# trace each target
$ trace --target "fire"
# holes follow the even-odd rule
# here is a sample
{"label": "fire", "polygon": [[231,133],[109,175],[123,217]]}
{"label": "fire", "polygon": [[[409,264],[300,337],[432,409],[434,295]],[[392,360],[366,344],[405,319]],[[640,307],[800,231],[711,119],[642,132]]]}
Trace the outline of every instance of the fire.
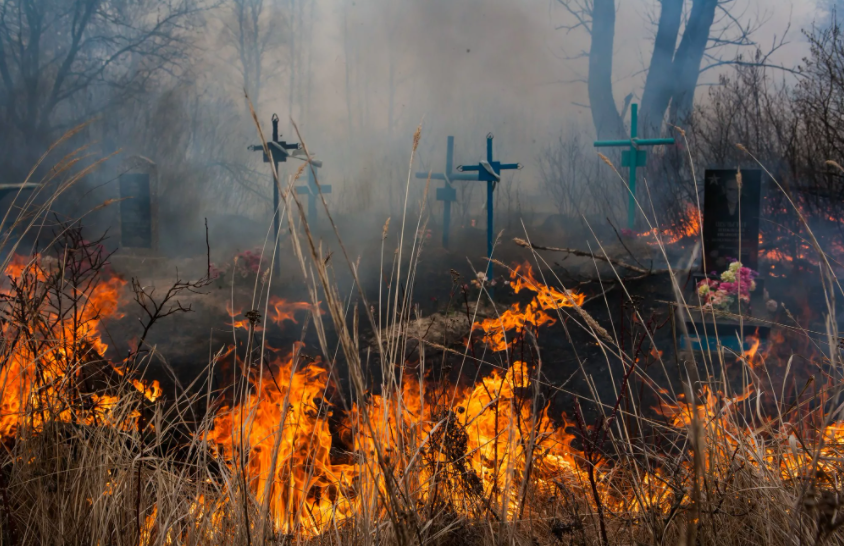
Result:
{"label": "fire", "polygon": [[[116,423],[112,410],[118,400],[114,395],[101,393],[84,394],[75,385],[86,380],[85,365],[98,362],[120,375],[125,374],[122,366],[110,364],[102,358],[108,348],[100,333],[101,321],[105,318],[120,318],[119,304],[122,291],[128,282],[105,269],[105,278],[97,277],[95,266],[96,254],[69,254],[62,265],[53,257],[38,255],[31,257],[13,256],[5,272],[7,280],[0,292],[5,306],[1,333],[6,342],[2,356],[5,362],[0,373],[0,410],[0,436],[14,436],[22,419],[29,419],[37,430],[46,419],[97,425],[127,426],[137,415],[123,416],[124,422]],[[160,397],[161,389],[157,381],[150,384],[132,379],[131,384],[151,402]],[[26,301],[42,302],[39,308],[21,307],[20,303]],[[68,400],[80,399],[82,410],[73,406]],[[75,284],[70,280],[71,274],[82,280]]]}
{"label": "fire", "polygon": [[233,407],[227,407],[218,413],[208,439],[231,466],[233,472],[242,472],[242,478],[250,493],[267,506],[278,530],[287,534],[301,532],[314,534],[323,529],[333,517],[340,518],[349,502],[346,496],[354,477],[353,469],[350,465],[332,464],[329,455],[333,440],[327,424],[331,407],[323,402],[327,397],[329,373],[317,362],[294,370],[294,358],[274,360],[265,372],[250,375],[252,389]]}
{"label": "fire", "polygon": [[[250,322],[247,318],[237,319],[235,317],[241,316],[243,312],[242,309],[234,310],[228,300],[226,303],[226,309],[228,314],[232,321],[232,322],[227,325],[237,329],[241,329],[248,330],[250,326]],[[254,331],[261,331],[262,327],[257,323],[253,325]]]}
{"label": "fire", "polygon": [[[473,325],[473,330],[483,330],[482,341],[488,345],[495,352],[506,350],[529,325],[535,328],[553,324],[557,321],[544,311],[584,305],[586,295],[568,290],[563,292],[539,282],[534,278],[531,264],[526,263],[513,269],[510,276],[511,280],[510,286],[517,295],[523,288],[536,294],[533,300],[522,309],[518,303],[513,304],[510,309],[503,312],[499,317],[486,319]],[[508,342],[506,332],[515,332]]]}
{"label": "fire", "polygon": [[696,413],[698,420],[706,426],[721,417],[737,404],[748,399],[752,393],[752,389],[731,398],[725,398],[722,392],[714,393],[708,386],[704,386],[694,409],[686,402],[683,394],[679,394],[680,400],[678,404],[669,404],[663,403],[654,409],[662,415],[675,427],[680,428],[690,426]]}
{"label": "fire", "polygon": [[[374,395],[367,411],[375,437],[364,422],[361,409],[356,407],[346,425],[347,437],[357,452],[373,456],[379,443],[386,455],[385,468],[403,468],[415,452],[427,463],[412,477],[411,487],[425,503],[436,498],[453,506],[461,513],[481,515],[487,513],[491,504],[502,507],[507,516],[514,516],[520,500],[520,486],[526,478],[528,459],[532,462],[531,480],[537,487],[551,489],[553,481],[580,484],[582,472],[576,460],[576,451],[571,446],[574,436],[566,431],[567,425],[557,426],[549,417],[545,407],[533,418],[532,409],[530,369],[525,363],[516,361],[506,372],[495,370],[471,388],[461,389],[447,386],[426,386],[415,379],[405,379],[400,396],[388,400]],[[374,464],[361,467],[383,489],[385,485],[384,469]],[[532,431],[534,448],[528,453]]]}
{"label": "fire", "polygon": [[283,322],[288,321],[298,324],[294,314],[303,311],[311,311],[311,305],[306,302],[289,302],[282,298],[275,296],[271,296],[269,303],[273,310],[274,314],[270,317],[272,322],[281,327]]}
{"label": "fire", "polygon": [[553,310],[568,307],[581,306],[585,303],[586,295],[568,290],[564,293],[554,288],[536,280],[533,275],[532,267],[528,262],[515,268],[511,273],[511,285],[515,293],[519,293],[521,289],[526,289],[536,293],[536,301],[541,309],[546,310]]}
{"label": "fire", "polygon": [[686,203],[683,214],[679,220],[670,226],[652,229],[639,234],[638,237],[643,237],[654,238],[647,244],[657,245],[661,243],[667,245],[674,244],[682,240],[693,237],[697,237],[701,232],[701,217],[699,209],[691,203]]}
{"label": "fire", "polygon": [[[513,304],[511,308],[505,311],[497,318],[489,318],[473,325],[473,329],[479,329],[483,331],[482,341],[488,345],[490,349],[497,352],[506,350],[508,346],[513,344],[517,335],[522,333],[528,324],[535,328],[546,325],[552,324],[556,321],[546,313],[536,307],[535,302],[530,302],[522,312],[518,303]],[[510,331],[514,331],[516,335],[512,336],[508,343],[506,333]]]}
{"label": "fire", "polygon": [[742,353],[741,358],[746,362],[753,368],[758,363],[755,359],[760,346],[761,341],[757,331],[757,336],[747,336],[751,343],[750,347]]}
{"label": "fire", "polygon": [[[287,321],[299,324],[295,317],[297,312],[307,311],[311,311],[311,305],[306,302],[291,302],[279,297],[272,295],[269,300],[270,312],[270,321],[274,324],[280,327]],[[228,325],[238,329],[249,329],[250,324],[248,318],[236,319],[243,314],[243,309],[234,310],[230,302],[226,302],[227,313],[233,321]],[[252,329],[257,332],[263,330],[259,324],[255,324]]]}
{"label": "fire", "polygon": [[[413,374],[411,365],[395,368],[400,378],[382,385],[382,391],[357,393],[357,401],[341,414],[331,402],[341,392],[332,382],[332,366],[304,358],[300,344],[287,356],[271,350],[268,363],[238,362],[233,347],[230,352],[238,371],[229,401],[213,414],[213,428],[200,431],[221,464],[223,494],[207,500],[202,494],[189,498],[188,517],[208,523],[212,533],[223,528],[235,505],[269,514],[271,536],[288,535],[301,539],[338,531],[357,517],[380,521],[390,509],[386,500],[393,490],[414,509],[423,507],[469,519],[504,522],[531,521],[523,513],[528,494],[541,501],[562,490],[585,498],[589,509],[605,508],[628,522],[655,515],[666,521],[676,515],[701,463],[711,477],[729,479],[740,467],[769,472],[798,485],[811,469],[834,475],[844,452],[844,424],[820,425],[825,399],[816,414],[765,417],[761,401],[765,389],[755,384],[734,395],[726,386],[695,385],[694,400],[663,401],[669,392],[652,384],[660,401],[653,410],[665,418],[630,424],[631,408],[609,404],[593,425],[586,425],[578,406],[577,437],[564,417],[555,421],[534,395],[538,370],[526,361],[490,369],[470,385]],[[103,318],[119,316],[120,293],[126,282],[110,275],[81,298],[80,321],[66,321],[53,310],[45,310],[47,331],[34,331],[8,321],[1,326],[5,341],[22,337],[42,344],[37,352],[24,342],[16,344],[0,374],[2,412],[0,434],[13,435],[27,414],[37,427],[48,419],[128,430],[141,419],[138,411],[122,416],[120,394],[105,393],[87,394],[84,413],[59,402],[67,397],[64,385],[76,381],[87,358],[101,360],[107,347],[98,335]],[[555,323],[550,311],[584,305],[585,294],[543,285],[527,263],[515,268],[510,277],[514,292],[528,291],[534,296],[527,305],[514,304],[499,317],[472,325],[494,351],[504,351],[523,330]],[[168,506],[151,504],[137,510],[139,543],[179,544],[185,542],[168,522]],[[43,283],[51,272],[43,258],[27,261],[16,258],[7,272],[13,280],[5,295],[11,297],[34,280]],[[295,313],[312,309],[310,305],[271,298],[271,322],[297,321]],[[127,377],[128,383],[152,403],[162,397],[161,385]],[[755,369],[765,365],[758,336],[739,358]],[[603,440],[619,431],[633,456],[618,455],[619,444],[602,448]],[[665,457],[648,443],[651,425],[665,439]],[[102,495],[113,496],[119,482],[108,481]],[[111,365],[119,375],[129,375],[125,365]],[[649,355],[659,361],[663,352],[651,346]],[[690,456],[695,449],[704,455],[698,464]],[[711,490],[726,496],[718,483]],[[688,447],[692,435],[701,442]],[[803,445],[819,446],[817,454]],[[228,307],[232,318],[241,314]]]}
{"label": "fire", "polygon": [[[333,438],[328,424],[333,411],[326,401],[331,388],[328,372],[318,361],[299,368],[294,357],[275,360],[264,373],[252,371],[250,378],[251,391],[240,402],[219,412],[208,439],[260,505],[267,506],[278,533],[316,535],[363,509],[360,503],[367,498],[361,484],[372,483],[384,493],[388,481],[400,479],[425,502],[440,499],[467,513],[487,511],[491,498],[511,516],[519,503],[521,482],[526,479],[527,460],[532,460],[532,481],[551,490],[554,480],[578,482],[581,473],[571,444],[575,437],[553,423],[545,407],[533,418],[530,371],[526,363],[516,362],[505,372],[494,371],[471,388],[427,384],[407,375],[402,383],[400,396],[372,395],[365,409],[356,405],[343,421],[341,437],[356,456],[354,465],[332,461]],[[419,470],[401,478],[401,470],[413,459],[425,461]],[[385,457],[381,465],[376,455],[379,451]],[[527,451],[533,435],[533,451]]]}
{"label": "fire", "polygon": [[138,391],[143,394],[145,398],[151,402],[155,402],[162,394],[162,390],[158,381],[154,380],[150,385],[136,379],[132,379],[131,383]]}

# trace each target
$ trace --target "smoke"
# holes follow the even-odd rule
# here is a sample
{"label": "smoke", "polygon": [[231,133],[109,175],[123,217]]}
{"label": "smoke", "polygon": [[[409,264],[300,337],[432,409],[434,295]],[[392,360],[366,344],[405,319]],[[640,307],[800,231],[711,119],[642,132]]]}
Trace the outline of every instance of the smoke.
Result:
{"label": "smoke", "polygon": [[[265,135],[270,135],[270,114],[279,113],[284,139],[297,140],[288,116],[295,118],[309,147],[325,163],[319,178],[334,189],[328,200],[335,212],[377,223],[402,209],[413,131],[421,122],[423,135],[414,170],[440,170],[444,167],[446,135],[456,136],[455,163],[474,163],[483,157],[486,133],[495,133],[495,158],[525,164],[525,170],[504,175],[535,212],[554,212],[543,192],[538,166],[538,155],[572,127],[583,132],[586,143],[592,138],[586,86],[589,35],[582,27],[568,32],[557,27],[574,22],[554,0],[347,0],[337,3],[320,0],[264,0],[266,47],[262,57],[263,79],[256,107]],[[202,235],[203,217],[245,217],[257,224],[269,224],[271,186],[268,166],[245,146],[258,142],[254,125],[245,107],[243,67],[232,33],[230,0],[210,11],[180,81],[161,80],[161,91],[134,103],[110,146],[151,158],[161,166],[162,212],[175,234],[189,228]],[[647,0],[618,1],[615,67],[617,104],[629,93],[640,94],[654,31],[651,19],[658,11],[657,3]],[[784,29],[790,17],[798,28],[818,12],[811,0],[737,0],[740,13],[765,20],[756,40],[763,44]],[[783,52],[782,63],[796,63],[804,53],[801,43]],[[482,192],[478,188],[465,214],[481,218]],[[412,203],[420,198],[425,181],[411,179]],[[281,177],[294,173],[299,163],[282,164]],[[706,81],[717,79],[717,71],[710,72]]]}

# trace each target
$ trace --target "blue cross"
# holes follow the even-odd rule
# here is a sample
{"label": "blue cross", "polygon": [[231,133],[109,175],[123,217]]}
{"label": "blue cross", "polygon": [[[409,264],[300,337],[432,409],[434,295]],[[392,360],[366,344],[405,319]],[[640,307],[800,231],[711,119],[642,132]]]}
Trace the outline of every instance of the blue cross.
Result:
{"label": "blue cross", "polygon": [[[493,133],[487,135],[486,153],[487,157],[486,160],[481,160],[477,165],[465,166],[462,165],[457,167],[457,172],[478,172],[478,180],[487,183],[487,252],[488,258],[492,257],[493,248],[494,226],[494,206],[493,195],[496,185],[500,180],[500,175],[502,170],[510,170],[521,169],[521,165],[517,163],[505,164],[493,160]],[[488,280],[492,280],[492,262],[489,260],[486,275]]]}
{"label": "blue cross", "polygon": [[454,136],[447,136],[447,151],[445,173],[433,173],[417,172],[416,178],[423,179],[440,180],[444,181],[443,187],[436,190],[436,200],[444,202],[443,225],[443,236],[442,243],[445,248],[449,248],[449,238],[451,214],[451,204],[457,200],[457,193],[450,182],[457,180],[468,180],[477,181],[479,176],[457,173],[453,167],[454,143]]}
{"label": "blue cross", "polygon": [[636,203],[635,199],[637,168],[646,166],[647,160],[647,151],[638,149],[639,147],[648,146],[671,145],[675,144],[675,139],[671,138],[649,139],[638,139],[638,104],[631,104],[631,135],[629,140],[599,141],[594,142],[594,147],[620,147],[629,146],[629,150],[622,151],[622,167],[629,167],[628,187],[629,191],[628,214],[628,229],[634,229]]}
{"label": "blue cross", "polygon": [[[278,125],[279,119],[277,115],[273,113],[272,120],[272,140],[267,145],[275,165],[277,171],[279,163],[286,162],[288,158],[292,155],[288,150],[298,150],[301,146],[297,143],[288,144],[287,142],[279,140]],[[278,241],[279,229],[279,195],[278,186],[272,178],[274,213],[274,229],[275,241]],[[259,144],[247,147],[252,151],[259,151],[263,152],[263,161],[268,164],[270,160],[266,153],[263,146]],[[279,253],[275,251],[275,270],[280,273],[280,260]]]}
{"label": "blue cross", "polygon": [[297,195],[308,195],[308,222],[312,230],[316,230],[317,226],[317,199],[321,191],[324,195],[332,192],[332,186],[321,184],[317,187],[315,176],[317,169],[322,166],[321,162],[315,160],[311,160],[311,165],[306,169],[308,173],[308,181],[307,186],[296,186]]}

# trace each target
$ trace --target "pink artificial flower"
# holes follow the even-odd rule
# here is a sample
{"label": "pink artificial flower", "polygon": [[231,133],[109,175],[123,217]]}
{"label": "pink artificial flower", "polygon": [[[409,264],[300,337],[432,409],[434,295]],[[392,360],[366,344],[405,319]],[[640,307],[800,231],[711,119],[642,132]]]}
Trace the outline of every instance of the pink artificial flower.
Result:
{"label": "pink artificial flower", "polygon": [[728,282],[721,282],[719,286],[719,291],[722,291],[729,295],[736,294],[738,290],[738,283]]}

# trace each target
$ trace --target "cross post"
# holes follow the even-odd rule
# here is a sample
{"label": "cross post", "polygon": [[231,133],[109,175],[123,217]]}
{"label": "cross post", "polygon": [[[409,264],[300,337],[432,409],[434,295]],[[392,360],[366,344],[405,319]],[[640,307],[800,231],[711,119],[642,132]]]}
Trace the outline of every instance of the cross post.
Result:
{"label": "cross post", "polygon": [[[288,150],[298,150],[300,147],[299,143],[288,144],[287,142],[279,140],[278,125],[279,119],[276,113],[272,115],[272,140],[266,143],[274,163],[276,174],[278,171],[278,164],[284,162],[292,155]],[[271,178],[273,190],[274,220],[274,251],[275,259],[274,268],[278,274],[280,271],[280,258],[275,245],[277,245],[280,228],[279,207],[279,185],[275,183],[275,179]],[[261,151],[263,154],[263,159],[264,163],[269,163],[270,159],[264,151],[264,146],[260,144],[247,147],[252,151]]]}
{"label": "cross post", "polygon": [[631,104],[631,111],[630,140],[594,141],[594,147],[629,147],[629,150],[622,151],[622,167],[629,167],[628,188],[629,192],[628,213],[628,228],[632,230],[635,223],[637,168],[646,166],[647,160],[647,151],[638,148],[649,146],[673,145],[677,142],[672,138],[638,139],[638,104]]}
{"label": "cross post", "polygon": [[443,187],[436,190],[436,200],[443,201],[444,205],[443,220],[443,237],[442,242],[445,249],[449,248],[449,238],[451,214],[451,204],[457,200],[457,194],[452,185],[452,181],[461,180],[467,180],[478,181],[478,175],[461,174],[455,171],[453,167],[454,145],[454,136],[447,136],[447,143],[446,167],[444,173],[432,173],[418,172],[414,175],[419,179],[423,179],[440,180],[444,181]]}
{"label": "cross post", "polygon": [[296,192],[300,195],[307,195],[308,199],[308,222],[312,230],[316,230],[318,218],[317,213],[317,199],[321,191],[324,195],[332,192],[332,185],[321,185],[317,186],[315,175],[316,171],[323,164],[315,160],[311,160],[311,165],[307,168],[308,174],[308,181],[307,186],[296,186]]}
{"label": "cross post", "polygon": [[[476,165],[465,166],[463,165],[457,167],[457,172],[478,172],[478,180],[487,183],[487,257],[491,259],[493,250],[494,226],[494,202],[493,197],[496,184],[501,180],[500,174],[502,170],[512,170],[521,169],[523,166],[517,163],[505,164],[493,160],[493,134],[488,132],[486,147],[486,160],[482,160]],[[492,263],[490,259],[487,266],[486,276],[488,280],[492,280]]]}

